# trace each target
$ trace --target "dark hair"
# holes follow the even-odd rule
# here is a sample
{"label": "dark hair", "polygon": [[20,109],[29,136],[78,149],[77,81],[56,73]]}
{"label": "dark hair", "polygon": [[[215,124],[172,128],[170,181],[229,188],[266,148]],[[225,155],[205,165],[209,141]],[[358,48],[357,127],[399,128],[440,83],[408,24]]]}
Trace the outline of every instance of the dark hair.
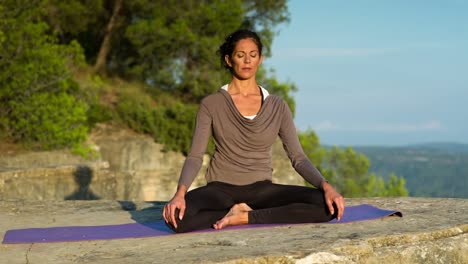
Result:
{"label": "dark hair", "polygon": [[262,52],[263,45],[259,37],[255,32],[245,29],[241,29],[234,32],[226,37],[224,42],[218,49],[217,53],[220,58],[221,66],[227,69],[231,69],[231,67],[226,63],[225,58],[226,55],[231,56],[233,52],[238,41],[244,39],[252,39],[258,47],[259,56]]}

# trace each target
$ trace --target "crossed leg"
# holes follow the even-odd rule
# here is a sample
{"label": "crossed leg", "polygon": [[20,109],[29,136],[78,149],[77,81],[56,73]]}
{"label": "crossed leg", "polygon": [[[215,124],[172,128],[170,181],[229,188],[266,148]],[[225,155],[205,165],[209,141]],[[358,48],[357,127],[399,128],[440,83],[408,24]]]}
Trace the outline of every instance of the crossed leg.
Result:
{"label": "crossed leg", "polygon": [[238,203],[240,204],[235,204],[225,216],[221,219],[216,222],[213,226],[213,228],[217,229],[221,229],[232,225],[238,225],[247,224],[248,222],[248,212],[253,210],[245,203]]}
{"label": "crossed leg", "polygon": [[273,184],[269,181],[264,181],[244,186],[237,186],[221,183],[211,183],[206,186],[188,192],[186,196],[186,211],[182,220],[178,220],[178,211],[176,211],[176,216],[178,228],[174,231],[183,232],[210,228],[221,229],[232,225],[251,224],[286,223],[300,223],[325,222],[333,219],[336,215],[331,215],[326,205],[322,191],[308,187],[300,186]]}

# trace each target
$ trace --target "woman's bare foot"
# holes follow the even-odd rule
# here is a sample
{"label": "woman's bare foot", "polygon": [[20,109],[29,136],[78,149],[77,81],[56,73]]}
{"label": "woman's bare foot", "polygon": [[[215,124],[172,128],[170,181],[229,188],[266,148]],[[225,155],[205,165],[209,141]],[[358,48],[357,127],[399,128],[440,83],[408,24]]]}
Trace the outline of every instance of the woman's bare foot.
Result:
{"label": "woman's bare foot", "polygon": [[236,214],[242,212],[246,212],[254,210],[245,203],[237,203],[239,204],[235,204],[230,210],[226,216],[230,215],[231,214]]}
{"label": "woman's bare foot", "polygon": [[235,204],[225,216],[213,225],[214,229],[221,229],[229,226],[247,224],[248,222],[248,211],[249,211],[253,210],[247,204],[243,203],[238,203],[240,204]]}

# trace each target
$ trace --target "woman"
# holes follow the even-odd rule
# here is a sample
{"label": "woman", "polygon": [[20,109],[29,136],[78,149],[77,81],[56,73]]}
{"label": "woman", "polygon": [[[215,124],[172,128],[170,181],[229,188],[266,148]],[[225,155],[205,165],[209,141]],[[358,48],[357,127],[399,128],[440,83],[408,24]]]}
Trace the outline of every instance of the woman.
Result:
{"label": "woman", "polygon": [[[257,84],[256,73],[263,60],[262,53],[263,46],[257,34],[248,30],[238,30],[227,37],[219,50],[221,62],[232,74],[232,81],[217,92],[206,97],[201,101],[196,120],[191,149],[185,161],[180,177],[177,190],[174,196],[164,207],[163,216],[167,224],[177,232],[186,232],[209,228],[221,229],[233,225],[251,224],[324,222],[335,218],[340,219],[344,210],[344,199],[322,176],[305,155],[299,142],[290,109],[281,98],[269,94],[267,90]],[[281,185],[272,183],[271,146],[279,136],[295,170],[306,180],[318,189],[301,186]],[[207,185],[187,192],[202,165],[202,160],[211,134],[213,134],[215,150],[206,173]]]}

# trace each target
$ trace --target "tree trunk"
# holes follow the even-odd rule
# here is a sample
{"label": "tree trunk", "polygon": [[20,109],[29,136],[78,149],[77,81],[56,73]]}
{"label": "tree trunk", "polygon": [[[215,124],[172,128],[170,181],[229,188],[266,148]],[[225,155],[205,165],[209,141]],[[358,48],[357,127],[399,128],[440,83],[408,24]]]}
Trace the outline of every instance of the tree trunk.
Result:
{"label": "tree trunk", "polygon": [[111,47],[111,43],[112,35],[115,31],[118,26],[118,17],[120,12],[122,8],[123,0],[115,0],[114,5],[113,12],[106,29],[105,35],[98,54],[94,68],[94,73],[103,73],[106,71],[107,57],[110,51]]}

